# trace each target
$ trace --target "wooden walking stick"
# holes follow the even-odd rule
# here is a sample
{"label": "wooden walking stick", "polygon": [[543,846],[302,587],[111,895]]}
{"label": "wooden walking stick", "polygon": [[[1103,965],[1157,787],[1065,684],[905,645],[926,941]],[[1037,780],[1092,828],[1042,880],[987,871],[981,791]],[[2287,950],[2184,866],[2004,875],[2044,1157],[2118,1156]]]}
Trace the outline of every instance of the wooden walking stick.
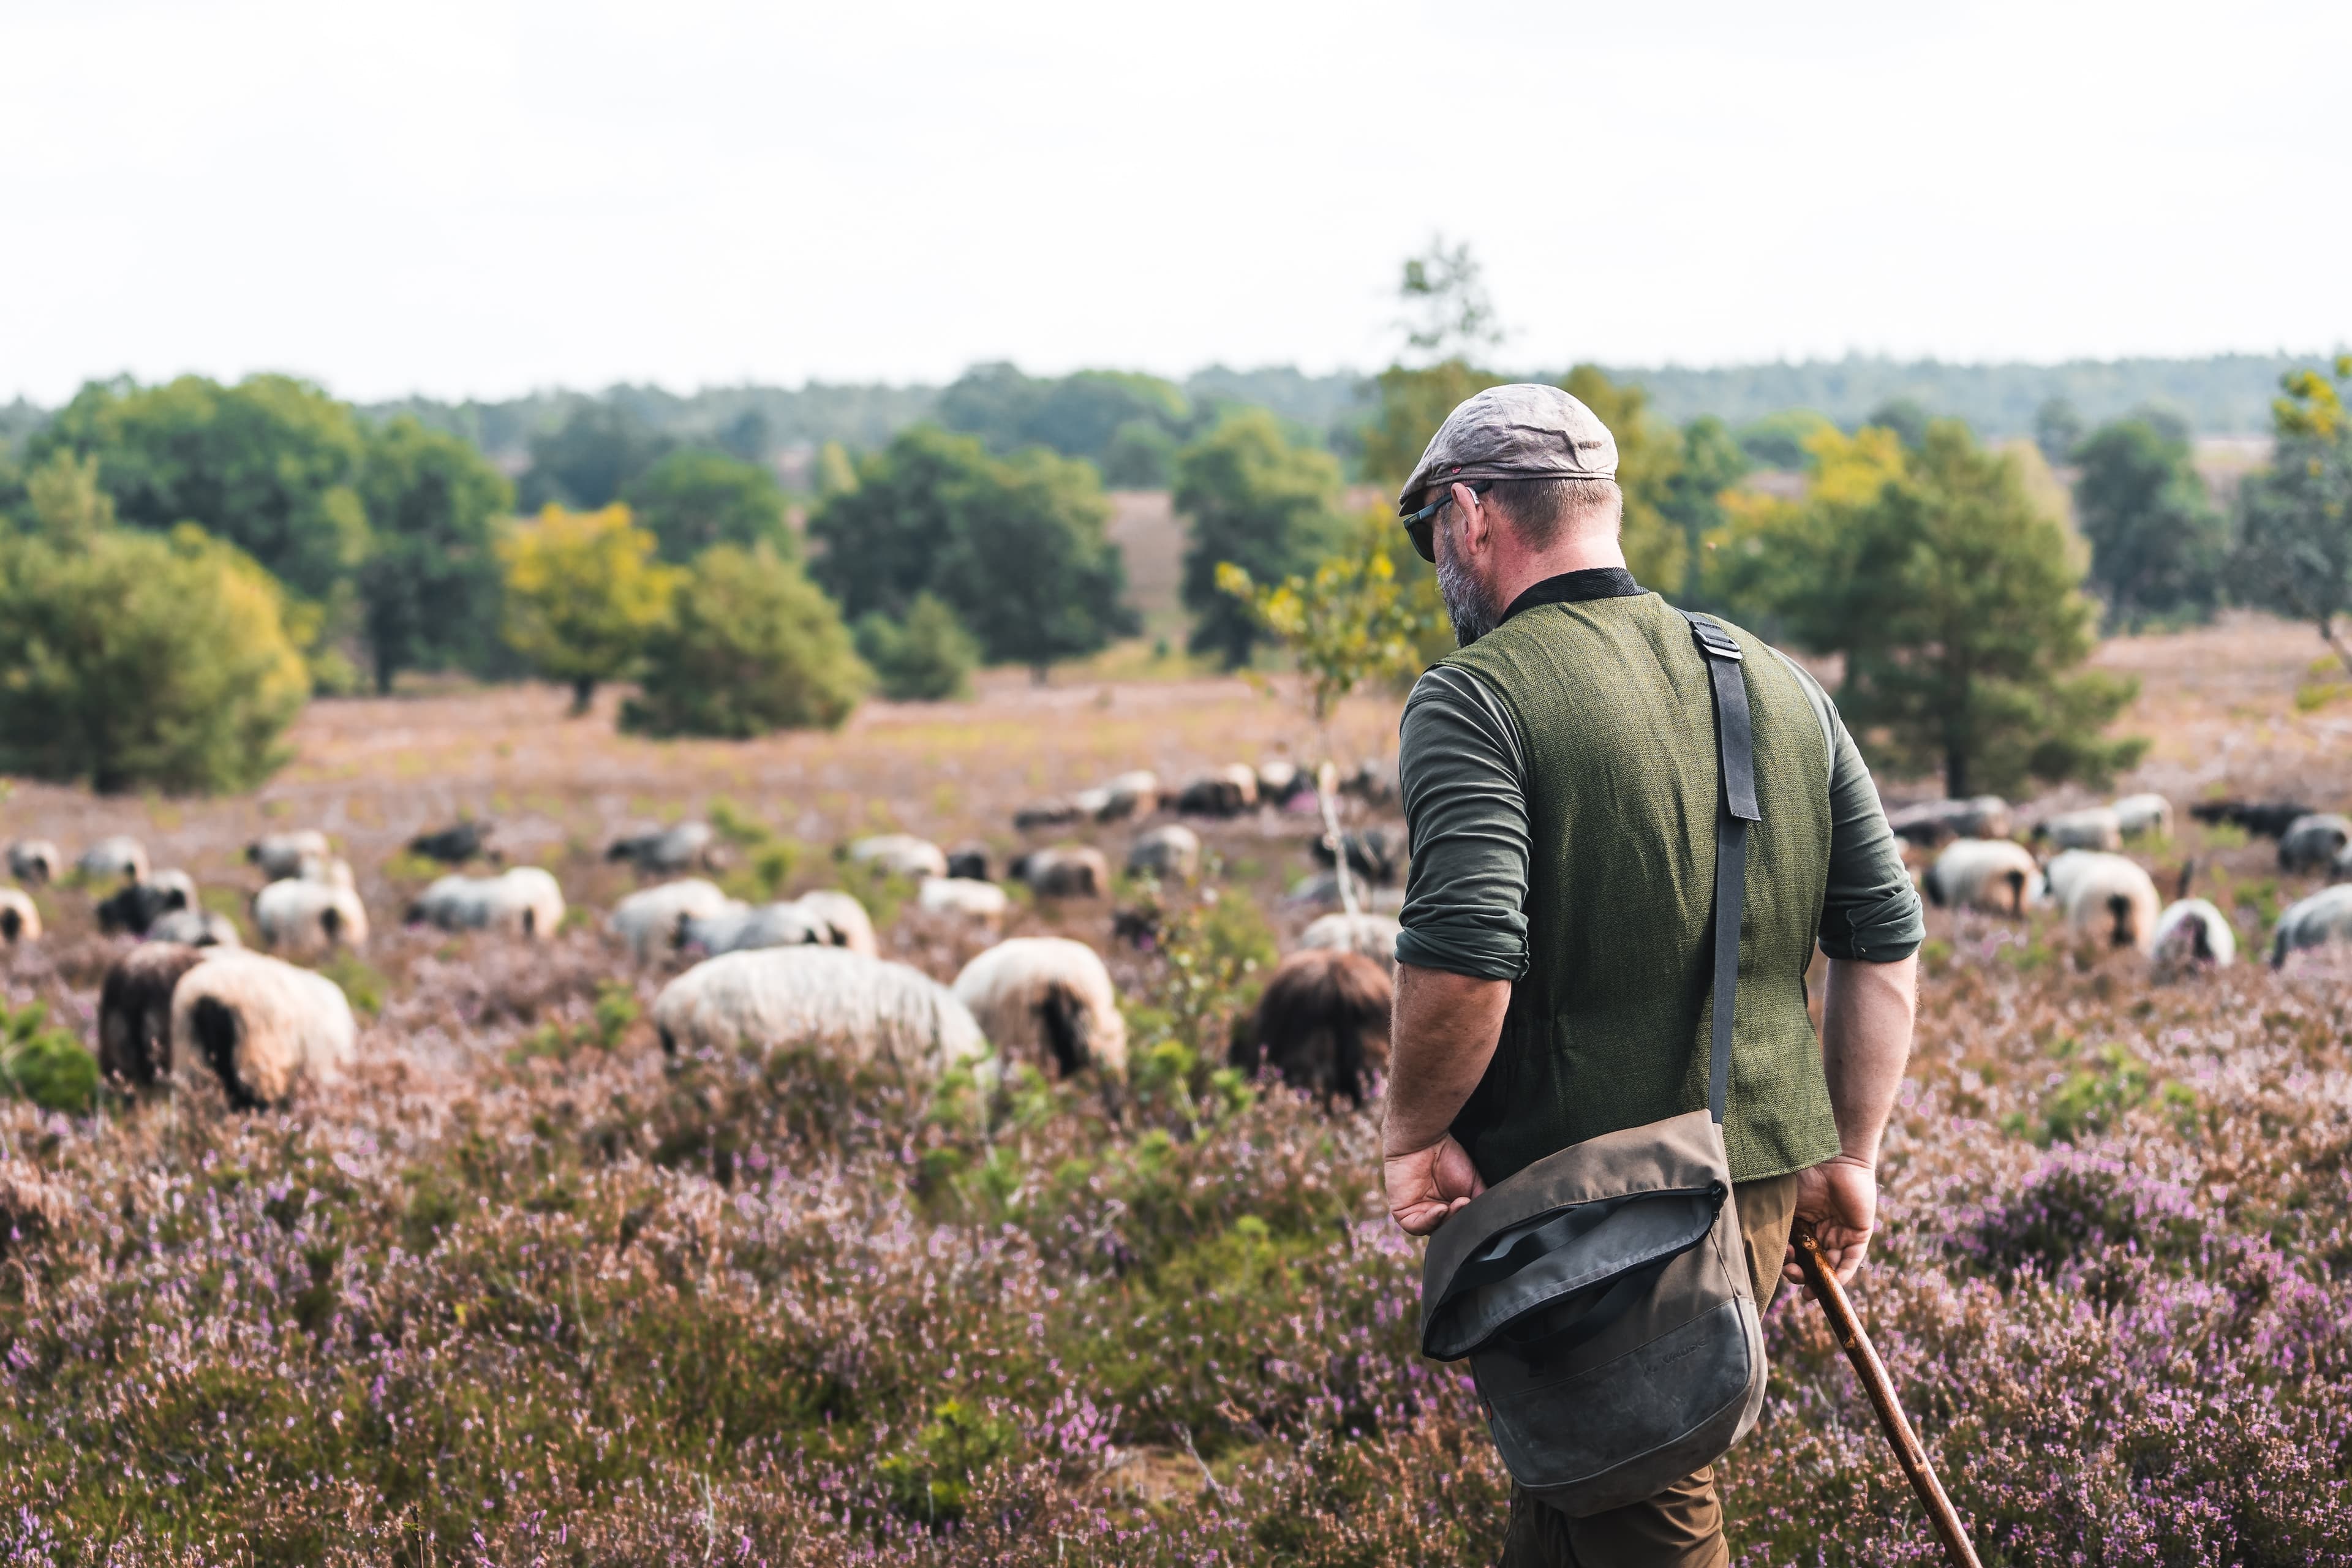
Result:
{"label": "wooden walking stick", "polygon": [[1834,1272],[1824,1258],[1810,1221],[1799,1218],[1791,1231],[1801,1269],[1855,1370],[1904,1469],[1950,1561],[1961,1568],[1981,1568],[1964,1526],[1933,1471],[1924,1449],[1901,1408],[1892,1381]]}

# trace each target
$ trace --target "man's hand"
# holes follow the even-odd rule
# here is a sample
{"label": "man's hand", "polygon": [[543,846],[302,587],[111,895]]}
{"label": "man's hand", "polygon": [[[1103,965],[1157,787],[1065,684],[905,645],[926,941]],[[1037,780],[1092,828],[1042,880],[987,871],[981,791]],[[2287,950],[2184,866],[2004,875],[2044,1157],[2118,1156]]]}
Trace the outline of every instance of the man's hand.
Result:
{"label": "man's hand", "polygon": [[1383,1181],[1391,1214],[1402,1229],[1411,1235],[1428,1236],[1486,1187],[1466,1151],[1449,1134],[1435,1143],[1417,1151],[1383,1156]]}
{"label": "man's hand", "polygon": [[[1824,1259],[1843,1284],[1850,1283],[1864,1261],[1874,1224],[1876,1188],[1874,1167],[1866,1162],[1843,1154],[1800,1172],[1794,1216],[1811,1223]],[[1807,1283],[1792,1241],[1786,1255],[1784,1279],[1800,1286]]]}

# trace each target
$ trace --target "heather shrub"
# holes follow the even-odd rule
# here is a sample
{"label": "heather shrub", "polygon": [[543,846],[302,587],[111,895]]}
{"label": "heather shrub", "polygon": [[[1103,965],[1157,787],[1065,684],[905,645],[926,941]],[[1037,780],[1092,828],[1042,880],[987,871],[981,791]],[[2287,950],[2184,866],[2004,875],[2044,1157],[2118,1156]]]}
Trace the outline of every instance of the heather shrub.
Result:
{"label": "heather shrub", "polygon": [[47,1008],[37,1002],[12,1011],[0,1004],[0,1089],[49,1111],[87,1112],[96,1106],[100,1080],[96,1058],[68,1029],[48,1026]]}

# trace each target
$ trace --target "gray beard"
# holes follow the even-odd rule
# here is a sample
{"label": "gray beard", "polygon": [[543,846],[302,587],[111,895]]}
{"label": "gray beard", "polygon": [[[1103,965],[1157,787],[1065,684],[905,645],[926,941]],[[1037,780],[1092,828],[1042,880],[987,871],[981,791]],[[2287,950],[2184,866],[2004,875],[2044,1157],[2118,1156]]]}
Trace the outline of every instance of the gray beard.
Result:
{"label": "gray beard", "polygon": [[1441,537],[1435,566],[1441,597],[1451,620],[1458,646],[1465,648],[1496,628],[1497,617],[1485,593]]}

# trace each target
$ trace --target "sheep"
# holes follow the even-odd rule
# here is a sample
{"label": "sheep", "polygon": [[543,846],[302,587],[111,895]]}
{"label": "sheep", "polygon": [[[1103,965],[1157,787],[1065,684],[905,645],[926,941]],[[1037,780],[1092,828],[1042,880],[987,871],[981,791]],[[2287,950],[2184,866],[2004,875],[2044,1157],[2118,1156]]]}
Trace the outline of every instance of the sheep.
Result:
{"label": "sheep", "polygon": [[1177,824],[1167,824],[1140,834],[1130,847],[1127,859],[1127,869],[1130,875],[1149,874],[1161,879],[1190,881],[1199,874],[1202,848],[1200,838],[1192,829]]}
{"label": "sheep", "polygon": [[145,939],[150,942],[165,942],[194,947],[240,947],[245,945],[235,923],[224,915],[204,910],[183,910],[164,914],[149,928]]}
{"label": "sheep", "polygon": [[1009,907],[1009,898],[1003,889],[983,879],[953,877],[928,879],[919,888],[918,907],[929,911],[992,921],[1002,918]]}
{"label": "sheep", "polygon": [[758,906],[734,905],[709,915],[683,914],[676,923],[676,945],[679,950],[716,955],[741,951],[806,945],[830,946],[829,932],[796,901],[780,901]]}
{"label": "sheep", "polygon": [[630,862],[640,873],[672,875],[698,866],[708,869],[713,863],[714,833],[706,822],[688,820],[661,831],[618,839],[606,849],[607,862]]}
{"label": "sheep", "polygon": [[635,961],[642,963],[677,942],[682,920],[688,917],[709,918],[740,910],[745,907],[706,879],[688,879],[641,889],[622,899],[608,917],[608,928],[627,942]]}
{"label": "sheep", "polygon": [[1144,817],[1153,815],[1159,809],[1160,788],[1157,774],[1148,770],[1133,770],[1115,775],[1101,787],[1107,799],[1096,814],[1097,820],[1106,822]]}
{"label": "sheep", "polygon": [[152,940],[130,949],[109,967],[101,985],[98,1018],[98,1055],[100,1070],[107,1079],[130,1088],[147,1089],[168,1079],[172,1069],[172,1002],[175,985],[191,969],[215,956],[214,952],[182,943]]}
{"label": "sheep", "polygon": [[2166,907],[2157,920],[2150,951],[2161,961],[2178,963],[2203,962],[2224,967],[2234,963],[2236,955],[2236,934],[2229,921],[2214,904],[2203,899],[2180,899]]}
{"label": "sheep", "polygon": [[1126,1028],[1111,978],[1100,956],[1086,944],[1064,938],[1015,938],[994,945],[973,958],[958,975],[952,990],[995,1047],[1000,1062],[1022,1062],[1043,1068],[1049,1077],[1070,1077],[1087,1066],[1114,1077],[1124,1076],[1127,1064]]}
{"label": "sheep", "polygon": [[985,845],[966,844],[947,855],[947,879],[985,882],[990,880],[990,854]]}
{"label": "sheep", "polygon": [[2281,836],[2277,859],[2282,870],[2295,872],[2330,867],[2352,842],[2352,820],[2336,814],[2308,814],[2296,819]]}
{"label": "sheep", "polygon": [[2054,857],[2046,871],[2047,882],[2070,930],[2079,934],[2106,933],[2115,946],[2153,947],[2160,902],[2153,881],[2140,866],[2121,855],[2103,851],[2072,850]]}
{"label": "sheep", "polygon": [[[1405,847],[1402,834],[1394,834],[1378,826],[1342,835],[1350,871],[1364,882],[1375,886],[1393,885],[1399,879],[1405,862]],[[1328,832],[1316,840],[1310,850],[1317,864],[1335,868],[1337,857]]]}
{"label": "sheep", "polygon": [[877,956],[878,945],[870,915],[863,904],[851,894],[836,889],[819,889],[803,893],[795,902],[817,933],[818,943],[849,950],[869,957]]}
{"label": "sheep", "polygon": [[846,853],[851,861],[877,871],[917,880],[949,874],[945,854],[937,845],[911,835],[897,834],[863,838],[849,844]]}
{"label": "sheep", "polygon": [[1342,1096],[1358,1108],[1365,1102],[1368,1076],[1385,1071],[1389,1059],[1392,984],[1389,972],[1363,953],[1331,948],[1308,948],[1290,954],[1275,969],[1256,1010],[1234,1030],[1228,1063],[1247,1072],[1271,1066],[1288,1086],[1323,1097]]}
{"label": "sheep", "polygon": [[320,857],[305,856],[297,861],[289,879],[356,892],[356,880],[352,868],[347,861],[332,856]]}
{"label": "sheep", "polygon": [[289,878],[269,883],[253,899],[252,912],[258,939],[264,947],[310,954],[342,947],[363,947],[370,934],[365,908],[354,891],[328,884]]}
{"label": "sheep", "polygon": [[1077,801],[1070,798],[1054,797],[1018,807],[1012,817],[1015,831],[1027,832],[1070,826],[1079,821],[1085,814]]}
{"label": "sheep", "polygon": [[2122,847],[2123,831],[2120,816],[2110,807],[2092,807],[2051,816],[2034,828],[2033,837],[2038,840],[2046,840],[2059,850],[2117,851]]}
{"label": "sheep", "polygon": [[2011,830],[2010,805],[1998,795],[1981,795],[1965,800],[1936,800],[1889,812],[1889,826],[1898,837],[1927,848],[1937,847],[1956,838],[1994,839],[2006,837]]}
{"label": "sheep", "polygon": [[2039,900],[2044,886],[2042,870],[2023,847],[2005,839],[1959,838],[1947,846],[1922,880],[1930,900],[1939,907],[1969,908],[1990,913],[2019,915]]}
{"label": "sheep", "polygon": [[339,985],[320,974],[267,955],[239,949],[215,949],[182,976],[172,994],[170,1041],[174,1075],[184,1079],[206,1068],[217,1077],[232,1106],[244,1110],[281,1103],[299,1083],[342,1078],[353,1063],[356,1025],[347,999]]}
{"label": "sheep", "polygon": [[2296,819],[2314,814],[2314,807],[2300,803],[2287,802],[2255,803],[2231,799],[2192,804],[2189,814],[2196,820],[2210,825],[2226,825],[2239,827],[2252,836],[2281,838]]}
{"label": "sheep", "polygon": [[1099,850],[1083,847],[1066,847],[1030,852],[1015,859],[1008,868],[1010,876],[1027,884],[1043,897],[1102,897],[1111,882],[1108,860]]}
{"label": "sheep", "polygon": [[95,907],[100,930],[109,933],[121,931],[142,937],[155,921],[169,913],[197,908],[196,891],[193,881],[184,871],[168,869],[124,886]]}
{"label": "sheep", "polygon": [[0,888],[0,949],[40,939],[43,930],[37,909],[28,895],[15,888]]}
{"label": "sheep", "polygon": [[497,862],[502,857],[489,845],[496,825],[487,820],[464,820],[450,827],[420,835],[408,841],[407,849],[410,854],[450,865],[463,865],[478,858],[488,858]]}
{"label": "sheep", "polygon": [[139,882],[147,879],[150,863],[146,849],[137,839],[123,836],[114,836],[100,840],[85,850],[76,863],[76,869],[83,877],[92,880],[116,878],[127,882]]}
{"label": "sheep", "polygon": [[2118,798],[2109,808],[2116,815],[2122,833],[2126,837],[2152,835],[2160,837],[2169,837],[2173,832],[2174,814],[2171,803],[2162,794],[2142,793]]}
{"label": "sheep", "polygon": [[19,882],[36,886],[53,881],[61,874],[62,857],[56,845],[48,840],[26,839],[13,842],[8,846],[6,860],[9,875]]}
{"label": "sheep", "polygon": [[[1331,909],[1343,904],[1336,870],[1306,876],[1294,882],[1285,894],[1285,901],[1297,907]],[[1351,887],[1360,907],[1389,913],[1400,910],[1406,900],[1402,887],[1368,887],[1360,877]]]}
{"label": "sheep", "polygon": [[1376,913],[1348,914],[1343,912],[1322,916],[1308,924],[1299,938],[1299,947],[1310,950],[1347,950],[1379,962],[1386,972],[1393,973],[1395,962],[1395,942],[1402,927],[1393,916]]}
{"label": "sheep", "polygon": [[859,1063],[881,1062],[934,1074],[984,1058],[988,1047],[979,1025],[951,992],[909,966],[831,947],[793,947],[728,953],[704,962],[669,983],[656,998],[651,1016],[664,1051],[824,1047]]}
{"label": "sheep", "polygon": [[273,882],[299,877],[305,861],[329,862],[332,856],[331,847],[323,833],[308,829],[264,836],[247,846],[246,859],[259,868],[267,879]]}
{"label": "sheep", "polygon": [[1259,799],[1262,803],[1285,808],[1298,795],[1311,793],[1315,787],[1315,776],[1287,759],[1274,759],[1260,763],[1256,770]]}
{"label": "sheep", "polygon": [[1376,807],[1393,807],[1402,804],[1401,781],[1397,763],[1393,759],[1372,758],[1362,761],[1353,773],[1341,783],[1341,793],[1360,799]]}
{"label": "sheep", "polygon": [[1232,764],[1195,777],[1187,783],[1176,798],[1175,809],[1181,814],[1226,818],[1239,816],[1258,805],[1257,776],[1255,770],[1240,764]]}
{"label": "sheep", "polygon": [[2323,889],[2291,906],[2281,918],[2274,935],[2271,962],[2273,968],[2281,967],[2292,952],[2339,942],[2352,942],[2352,884],[2336,884]]}
{"label": "sheep", "polygon": [[492,878],[478,879],[457,875],[445,876],[428,886],[407,912],[408,923],[430,923],[446,931],[493,929],[530,938],[554,935],[565,914],[565,901],[553,876],[538,868],[517,868]]}

